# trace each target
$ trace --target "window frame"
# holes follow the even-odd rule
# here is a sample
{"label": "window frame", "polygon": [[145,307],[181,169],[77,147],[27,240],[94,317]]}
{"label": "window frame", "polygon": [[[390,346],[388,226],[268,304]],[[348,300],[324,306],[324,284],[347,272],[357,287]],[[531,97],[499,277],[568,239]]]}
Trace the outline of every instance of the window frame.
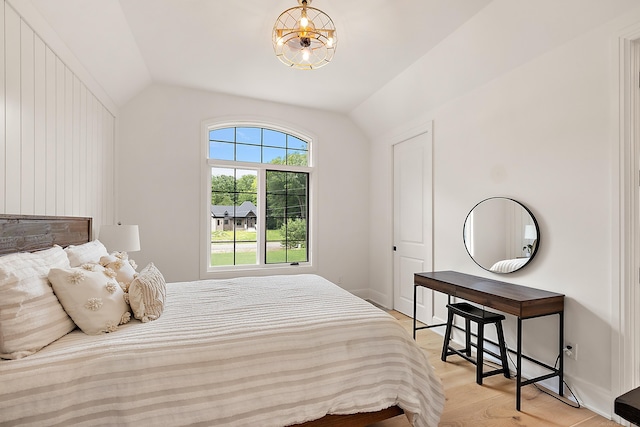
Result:
{"label": "window frame", "polygon": [[[288,274],[312,273],[317,270],[317,217],[316,213],[317,199],[317,182],[316,153],[317,139],[309,133],[263,121],[231,120],[218,121],[214,120],[202,121],[202,159],[201,185],[200,256],[200,278],[204,279],[209,278],[232,277],[241,271],[243,275]],[[210,216],[212,167],[244,169],[256,170],[258,175],[257,220],[258,224],[257,264],[251,265],[210,266],[211,248],[211,220]],[[297,172],[303,172],[308,174],[308,261],[293,265],[288,263],[272,264],[266,264],[264,254],[266,238],[266,230],[264,225],[266,218],[266,193],[264,187],[267,170],[275,170]],[[280,165],[268,163],[241,162],[209,159],[209,131],[227,127],[256,127],[285,133],[307,142],[308,146],[308,166]]]}

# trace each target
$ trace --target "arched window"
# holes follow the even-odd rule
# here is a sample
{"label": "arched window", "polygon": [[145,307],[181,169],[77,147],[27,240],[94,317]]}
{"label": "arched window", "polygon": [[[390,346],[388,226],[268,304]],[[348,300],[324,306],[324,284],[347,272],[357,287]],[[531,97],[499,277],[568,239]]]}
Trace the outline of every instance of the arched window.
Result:
{"label": "arched window", "polygon": [[207,193],[210,217],[207,222],[210,243],[206,245],[207,271],[291,265],[296,266],[310,264],[310,178],[313,172],[311,164],[311,140],[290,132],[262,126],[243,125],[230,126],[211,125],[206,127],[207,159]]}

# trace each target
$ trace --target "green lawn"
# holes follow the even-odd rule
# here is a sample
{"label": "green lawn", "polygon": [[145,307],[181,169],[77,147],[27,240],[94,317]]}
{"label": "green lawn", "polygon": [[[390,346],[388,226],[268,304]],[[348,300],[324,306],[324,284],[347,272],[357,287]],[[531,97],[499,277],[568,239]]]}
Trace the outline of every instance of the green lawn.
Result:
{"label": "green lawn", "polygon": [[[267,253],[267,263],[306,262],[307,253],[305,248],[297,249],[290,249],[286,251],[282,248],[275,250],[269,250]],[[233,252],[218,252],[211,255],[211,266],[223,266],[234,265],[234,259]],[[241,251],[236,253],[235,265],[256,265],[256,251],[250,251],[247,252]],[[257,242],[256,231],[236,230],[235,238],[237,242]],[[220,242],[232,242],[234,239],[233,231],[212,231],[212,243]],[[275,230],[267,230],[267,241],[273,242],[284,240],[279,228]]]}
{"label": "green lawn", "polygon": [[[284,249],[268,251],[267,254],[267,263],[306,262],[306,249],[302,249],[292,249],[285,251]],[[211,255],[211,266],[224,266],[233,265],[233,253],[230,252],[226,253],[216,253]],[[236,255],[236,265],[252,265],[256,264],[256,252],[238,252]],[[285,258],[288,253],[288,259]]]}

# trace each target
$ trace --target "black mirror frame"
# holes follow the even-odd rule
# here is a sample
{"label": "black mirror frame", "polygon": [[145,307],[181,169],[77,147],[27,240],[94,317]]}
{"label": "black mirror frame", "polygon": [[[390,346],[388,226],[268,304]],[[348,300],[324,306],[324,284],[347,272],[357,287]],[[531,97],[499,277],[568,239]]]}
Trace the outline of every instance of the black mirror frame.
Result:
{"label": "black mirror frame", "polygon": [[[463,243],[470,258],[481,268],[486,271],[496,274],[509,274],[520,270],[531,263],[538,251],[540,244],[541,234],[539,225],[531,210],[521,203],[514,199],[506,197],[497,196],[487,198],[477,203],[469,212],[465,218],[462,231]],[[531,218],[536,229],[537,239],[532,247],[530,255],[525,263],[519,267],[511,271],[503,272],[494,271],[482,265],[471,255],[465,237],[465,232],[467,221],[473,210],[481,204],[490,200],[494,200],[496,199],[507,200],[515,203],[527,212]]]}

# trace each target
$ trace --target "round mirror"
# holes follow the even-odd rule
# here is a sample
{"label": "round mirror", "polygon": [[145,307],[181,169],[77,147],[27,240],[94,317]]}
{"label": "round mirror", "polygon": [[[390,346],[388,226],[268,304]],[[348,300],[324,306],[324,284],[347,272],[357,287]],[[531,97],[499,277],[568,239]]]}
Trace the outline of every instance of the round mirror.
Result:
{"label": "round mirror", "polygon": [[465,247],[472,259],[483,269],[496,273],[510,273],[521,269],[533,259],[539,246],[540,234],[538,224],[530,210],[520,203],[508,198],[497,197],[484,200],[477,204],[468,214],[464,224],[463,235]]}

